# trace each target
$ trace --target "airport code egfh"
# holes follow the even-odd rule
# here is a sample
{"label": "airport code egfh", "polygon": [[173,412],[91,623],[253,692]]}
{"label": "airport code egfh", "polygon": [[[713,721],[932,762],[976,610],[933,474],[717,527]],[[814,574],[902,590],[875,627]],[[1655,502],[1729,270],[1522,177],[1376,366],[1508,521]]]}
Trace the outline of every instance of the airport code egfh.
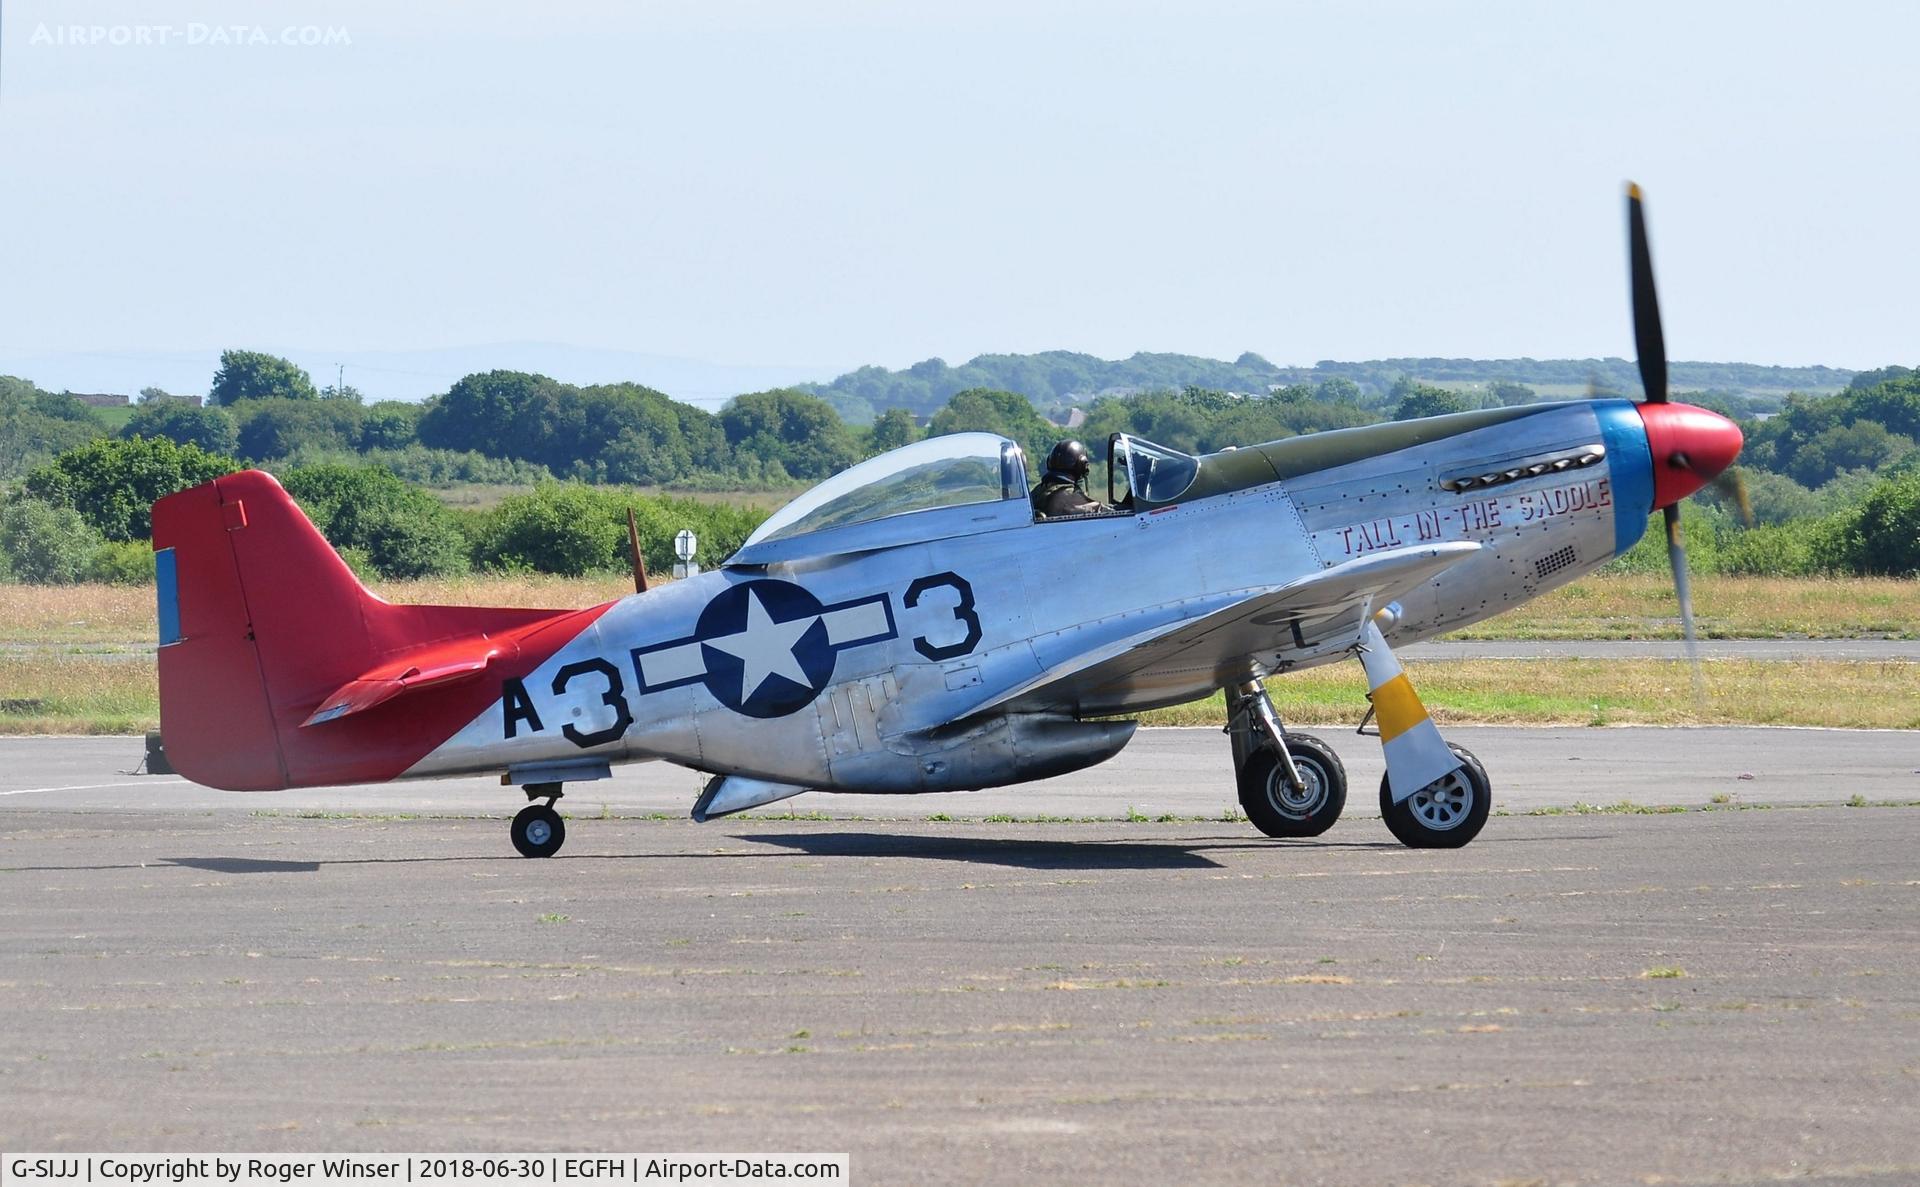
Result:
{"label": "airport code egfh", "polygon": [[375,1155],[271,1154],[9,1154],[0,1165],[0,1187],[53,1184],[68,1187],[96,1184],[124,1187],[178,1187],[202,1183],[233,1187],[304,1184],[326,1187],[347,1183],[380,1182],[396,1184],[459,1183],[544,1184],[560,1187],[644,1187],[723,1182],[772,1182],[842,1187],[851,1182],[849,1153],[744,1153],[557,1154],[433,1154]]}

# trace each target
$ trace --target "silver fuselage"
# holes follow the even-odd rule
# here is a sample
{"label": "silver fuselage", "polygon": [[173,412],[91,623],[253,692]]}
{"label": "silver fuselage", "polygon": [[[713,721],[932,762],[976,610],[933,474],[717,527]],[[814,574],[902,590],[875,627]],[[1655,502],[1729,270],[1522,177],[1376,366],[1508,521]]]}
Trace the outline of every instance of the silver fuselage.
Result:
{"label": "silver fuselage", "polygon": [[530,705],[498,702],[407,772],[416,777],[556,764],[657,759],[709,771],[835,790],[912,791],[993,785],[1071,767],[1048,747],[1102,759],[1126,741],[1101,724],[1079,722],[1203,698],[1232,681],[1326,663],[1345,655],[1374,606],[1356,605],[1310,622],[1274,623],[1272,644],[1246,656],[1195,655],[1080,694],[1043,720],[969,719],[970,707],[1228,594],[1277,586],[1371,553],[1433,542],[1474,541],[1480,551],[1399,597],[1387,640],[1406,644],[1493,616],[1601,566],[1640,536],[1652,505],[1647,444],[1629,403],[1596,401],[1476,413],[1322,435],[1203,457],[1194,496],[1109,517],[1035,523],[1023,499],[925,514],[928,539],[840,538],[811,554],[805,537],[706,573],[620,600],[523,682]]}

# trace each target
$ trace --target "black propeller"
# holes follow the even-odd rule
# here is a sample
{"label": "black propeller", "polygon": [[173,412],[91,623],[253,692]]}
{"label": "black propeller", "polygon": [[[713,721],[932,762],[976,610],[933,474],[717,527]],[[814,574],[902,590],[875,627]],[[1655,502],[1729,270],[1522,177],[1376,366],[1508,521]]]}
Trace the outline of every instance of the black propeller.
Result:
{"label": "black propeller", "polygon": [[1633,317],[1637,359],[1647,403],[1668,403],[1667,358],[1644,216],[1642,192],[1636,184],[1628,182],[1629,238]]}
{"label": "black propeller", "polygon": [[[1647,404],[1668,403],[1667,358],[1643,208],[1643,195],[1636,183],[1628,182],[1627,195],[1632,308],[1637,359]],[[1663,508],[1669,555],[1688,657],[1692,671],[1696,701],[1704,705],[1704,687],[1697,647],[1687,561],[1681,534],[1679,502],[1674,501]],[[1674,454],[1668,463],[1685,468],[1688,462],[1684,454]]]}

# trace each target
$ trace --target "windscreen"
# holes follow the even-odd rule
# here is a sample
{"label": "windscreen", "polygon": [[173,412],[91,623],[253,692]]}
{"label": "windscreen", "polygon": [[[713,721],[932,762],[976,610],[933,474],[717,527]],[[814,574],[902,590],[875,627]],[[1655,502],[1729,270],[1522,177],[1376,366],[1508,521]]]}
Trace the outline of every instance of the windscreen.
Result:
{"label": "windscreen", "polygon": [[1016,488],[1009,494],[1007,452],[1018,448],[995,434],[963,433],[938,437],[907,446],[854,466],[800,496],[764,523],[748,540],[745,546],[929,509],[999,501],[1011,497],[1025,498],[1023,468],[1012,480]]}

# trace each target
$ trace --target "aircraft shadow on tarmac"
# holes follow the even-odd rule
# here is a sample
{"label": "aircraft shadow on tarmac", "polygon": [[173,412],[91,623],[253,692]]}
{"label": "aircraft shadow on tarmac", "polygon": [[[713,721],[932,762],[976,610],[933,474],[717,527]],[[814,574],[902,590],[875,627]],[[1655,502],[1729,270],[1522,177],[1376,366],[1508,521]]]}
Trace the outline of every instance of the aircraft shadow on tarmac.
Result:
{"label": "aircraft shadow on tarmac", "polygon": [[[1206,852],[1249,851],[1308,854],[1327,851],[1403,851],[1398,842],[1309,839],[1293,843],[1256,838],[1201,838],[1179,843],[1103,839],[1066,841],[860,832],[823,832],[775,834],[733,833],[734,840],[782,847],[816,857],[891,858],[965,862],[1041,870],[1169,870],[1222,868]],[[410,857],[286,860],[231,857],[166,857],[143,862],[0,867],[4,872],[97,871],[143,869],[171,866],[223,874],[316,873],[326,867],[471,862],[475,861],[520,863],[526,860],[510,854],[490,853]],[[781,856],[774,851],[675,851],[635,853],[578,853],[554,859],[559,861],[744,860]],[[1540,838],[1482,836],[1478,844],[1523,843]],[[1602,834],[1558,835],[1555,842],[1601,839]]]}
{"label": "aircraft shadow on tarmac", "polygon": [[[1222,864],[1204,855],[1205,851],[1275,850],[1272,840],[1213,839],[1171,843],[1106,840],[1052,841],[1009,838],[951,837],[854,832],[809,834],[735,834],[734,840],[782,847],[818,857],[859,858],[900,858],[964,862],[1040,870],[1141,870],[1218,869]],[[518,856],[489,854],[468,856],[326,859],[306,861],[221,857],[169,857],[139,864],[9,867],[14,872],[87,869],[104,870],[173,866],[229,875],[315,873],[326,867],[473,861],[523,862]],[[777,857],[779,852],[578,854],[554,859],[560,861],[621,861],[666,859],[735,860]],[[1307,842],[1313,850],[1399,850],[1397,843]]]}
{"label": "aircraft shadow on tarmac", "polygon": [[[1205,851],[1274,849],[1274,841],[1210,839],[1182,843],[1111,840],[1056,841],[1013,838],[956,837],[858,832],[823,832],[780,834],[736,834],[736,840],[784,846],[818,857],[867,858],[907,858],[966,862],[1042,870],[1151,869],[1190,869],[1221,868],[1221,863],[1205,856]],[[1398,843],[1311,843],[1317,848],[1399,849]]]}
{"label": "aircraft shadow on tarmac", "polygon": [[235,874],[270,873],[317,873],[323,864],[318,861],[299,861],[218,857],[196,858],[176,858],[165,859],[167,864],[218,873]]}

